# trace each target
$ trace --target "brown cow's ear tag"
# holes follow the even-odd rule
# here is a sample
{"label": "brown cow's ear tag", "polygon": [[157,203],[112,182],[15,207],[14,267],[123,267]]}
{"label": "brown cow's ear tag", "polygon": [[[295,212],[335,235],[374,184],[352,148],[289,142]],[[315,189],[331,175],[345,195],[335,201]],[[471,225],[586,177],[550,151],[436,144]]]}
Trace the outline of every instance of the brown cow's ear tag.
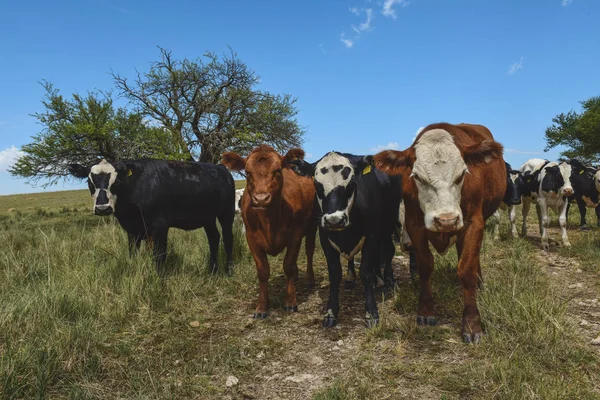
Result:
{"label": "brown cow's ear tag", "polygon": [[368,165],[363,169],[362,174],[365,175],[371,172],[372,167],[370,166],[372,165]]}
{"label": "brown cow's ear tag", "polygon": [[127,172],[127,176],[129,177],[133,175],[133,173],[131,169],[128,169]]}

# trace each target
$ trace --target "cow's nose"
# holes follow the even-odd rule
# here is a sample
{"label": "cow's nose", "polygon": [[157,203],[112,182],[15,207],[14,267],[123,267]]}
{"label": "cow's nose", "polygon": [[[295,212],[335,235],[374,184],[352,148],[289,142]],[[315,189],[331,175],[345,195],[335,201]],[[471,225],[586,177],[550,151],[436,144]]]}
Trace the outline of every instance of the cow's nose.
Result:
{"label": "cow's nose", "polygon": [[256,193],[258,194],[253,194],[252,199],[255,207],[264,207],[270,204],[271,198],[271,194],[267,193]]}
{"label": "cow's nose", "polygon": [[97,215],[109,215],[113,212],[112,207],[108,204],[102,204],[100,205],[96,205],[94,209],[94,213]]}
{"label": "cow's nose", "polygon": [[563,195],[569,196],[573,194],[573,189],[571,188],[567,188],[563,189]]}
{"label": "cow's nose", "polygon": [[343,215],[324,215],[323,217],[324,227],[327,229],[334,230],[338,230],[343,229],[346,225],[347,220],[347,216],[345,214]]}
{"label": "cow's nose", "polygon": [[459,215],[454,213],[443,213],[433,218],[434,223],[437,228],[442,231],[454,229],[457,225],[459,221]]}

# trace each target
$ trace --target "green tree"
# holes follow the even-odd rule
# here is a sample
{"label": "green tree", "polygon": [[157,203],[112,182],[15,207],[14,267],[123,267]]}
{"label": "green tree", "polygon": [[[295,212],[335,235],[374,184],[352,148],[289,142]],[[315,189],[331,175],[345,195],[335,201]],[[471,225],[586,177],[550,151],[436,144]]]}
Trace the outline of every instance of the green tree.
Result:
{"label": "green tree", "polygon": [[277,95],[257,89],[259,77],[240,60],[234,52],[220,58],[211,52],[196,60],[174,60],[168,50],[160,49],[161,59],[152,64],[148,73],[139,74],[133,82],[113,73],[116,85],[122,94],[132,102],[140,113],[158,121],[179,137],[179,143],[186,145],[190,156],[205,162],[218,162],[224,151],[235,151],[243,154],[260,144],[268,143],[281,152],[301,145],[304,132],[295,118],[297,114],[296,99],[287,94]]}
{"label": "green tree", "polygon": [[42,187],[57,183],[61,178],[69,177],[68,164],[73,163],[88,165],[102,158],[114,161],[147,157],[152,158],[183,159],[187,158],[187,149],[182,149],[177,140],[173,140],[173,133],[164,128],[153,126],[144,120],[144,116],[136,112],[130,112],[124,108],[114,108],[111,93],[93,92],[84,97],[74,93],[71,100],[64,98],[50,82],[41,82],[46,91],[42,101],[45,111],[33,115],[43,127],[42,131],[33,137],[32,143],[23,146],[21,150],[25,153],[9,171],[12,175],[27,178],[29,183],[43,182]]}
{"label": "green tree", "polygon": [[580,114],[572,110],[565,114],[561,113],[552,119],[553,124],[546,129],[545,136],[547,143],[545,149],[547,151],[557,146],[561,145],[567,147],[566,151],[561,152],[561,156],[568,158],[579,158],[591,162],[598,162],[600,159],[600,96],[588,98],[581,102],[583,110]]}

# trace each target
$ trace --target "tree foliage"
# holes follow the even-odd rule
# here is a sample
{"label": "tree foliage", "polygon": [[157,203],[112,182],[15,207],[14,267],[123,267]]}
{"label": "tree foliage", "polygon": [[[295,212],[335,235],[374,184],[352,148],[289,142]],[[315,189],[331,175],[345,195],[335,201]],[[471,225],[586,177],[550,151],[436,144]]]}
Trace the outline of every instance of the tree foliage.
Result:
{"label": "tree foliage", "polygon": [[545,136],[547,144],[545,150],[546,151],[560,145],[568,147],[565,151],[561,152],[561,156],[568,158],[580,158],[590,162],[598,162],[600,159],[600,96],[587,99],[581,102],[583,110],[580,114],[572,110],[565,114],[561,113],[552,119],[553,124],[546,129]]}
{"label": "tree foliage", "polygon": [[44,182],[43,187],[56,183],[62,178],[69,176],[68,165],[73,162],[88,165],[102,158],[114,161],[147,157],[152,158],[182,159],[186,157],[187,149],[182,149],[177,140],[173,140],[173,134],[164,128],[149,125],[142,114],[115,107],[110,93],[93,92],[84,97],[74,93],[71,100],[64,98],[50,82],[41,82],[46,91],[43,101],[44,111],[33,115],[43,127],[42,131],[33,137],[32,143],[25,145],[20,149],[26,154],[19,158],[9,172],[15,176],[27,178],[30,183]]}
{"label": "tree foliage", "polygon": [[161,59],[151,65],[150,72],[139,74],[132,83],[126,78],[113,74],[117,86],[121,93],[135,105],[140,113],[159,121],[179,138],[179,143],[186,146],[190,156],[205,162],[218,162],[222,153],[226,151],[235,151],[243,154],[260,144],[268,143],[282,153],[291,147],[301,146],[303,131],[295,118],[297,114],[296,99],[287,94],[277,95],[256,89],[260,78],[232,52],[220,58],[215,53],[206,53],[202,59],[180,61],[173,59],[169,51],[160,48]]}

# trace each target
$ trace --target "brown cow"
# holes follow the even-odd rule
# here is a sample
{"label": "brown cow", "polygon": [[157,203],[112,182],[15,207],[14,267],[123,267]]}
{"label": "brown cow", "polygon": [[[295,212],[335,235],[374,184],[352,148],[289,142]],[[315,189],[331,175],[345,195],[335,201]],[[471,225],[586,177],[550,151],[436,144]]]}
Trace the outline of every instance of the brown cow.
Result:
{"label": "brown cow", "polygon": [[287,248],[283,267],[287,280],[287,290],[284,302],[284,310],[297,312],[295,281],[298,275],[297,260],[303,237],[306,236],[306,245],[307,265],[306,280],[309,285],[314,284],[313,258],[317,225],[314,216],[314,205],[315,191],[312,179],[299,176],[289,168],[290,162],[304,157],[304,151],[300,149],[291,149],[283,158],[271,146],[261,145],[253,150],[246,159],[232,152],[223,154],[222,163],[232,170],[237,171],[246,170],[247,185],[241,200],[241,213],[246,229],[247,242],[256,264],[260,290],[258,304],[253,318],[267,318],[269,305],[268,282],[270,271],[267,255],[277,255]]}
{"label": "brown cow", "polygon": [[503,147],[493,139],[491,132],[485,127],[480,125],[439,123],[427,126],[419,135],[411,147],[403,151],[382,151],[374,157],[376,167],[391,174],[403,174],[403,194],[406,210],[406,228],[417,253],[417,263],[421,284],[417,323],[432,325],[437,323],[434,316],[431,283],[434,259],[429,247],[429,241],[438,252],[444,253],[455,241],[459,260],[457,273],[464,293],[464,305],[462,331],[464,341],[468,343],[479,341],[482,335],[480,316],[476,301],[476,289],[481,278],[480,251],[483,238],[485,220],[495,212],[502,200],[506,189],[506,168],[502,157]]}

